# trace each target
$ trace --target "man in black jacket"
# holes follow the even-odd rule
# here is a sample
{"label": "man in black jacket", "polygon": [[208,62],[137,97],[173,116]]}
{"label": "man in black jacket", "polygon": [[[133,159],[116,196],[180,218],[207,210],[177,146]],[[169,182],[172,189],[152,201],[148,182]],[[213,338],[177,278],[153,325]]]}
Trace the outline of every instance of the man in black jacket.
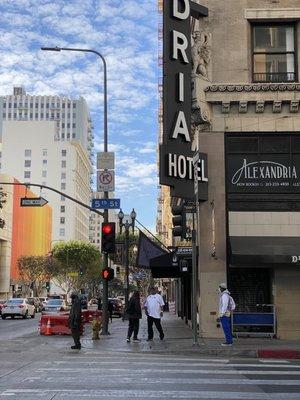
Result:
{"label": "man in black jacket", "polygon": [[71,349],[81,349],[80,336],[80,329],[82,312],[81,309],[81,302],[77,294],[73,292],[71,296],[72,304],[69,317],[69,324],[74,342],[75,346],[71,346]]}

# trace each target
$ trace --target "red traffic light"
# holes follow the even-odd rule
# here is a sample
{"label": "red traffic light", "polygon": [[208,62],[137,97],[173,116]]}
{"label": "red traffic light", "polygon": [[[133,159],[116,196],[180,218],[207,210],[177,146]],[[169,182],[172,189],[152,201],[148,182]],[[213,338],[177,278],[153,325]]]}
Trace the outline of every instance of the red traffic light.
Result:
{"label": "red traffic light", "polygon": [[102,232],[105,234],[110,234],[112,232],[113,228],[111,224],[112,223],[107,223],[109,224],[102,224]]}
{"label": "red traffic light", "polygon": [[104,268],[101,272],[102,279],[105,280],[109,281],[113,279],[114,277],[114,270],[111,268]]}

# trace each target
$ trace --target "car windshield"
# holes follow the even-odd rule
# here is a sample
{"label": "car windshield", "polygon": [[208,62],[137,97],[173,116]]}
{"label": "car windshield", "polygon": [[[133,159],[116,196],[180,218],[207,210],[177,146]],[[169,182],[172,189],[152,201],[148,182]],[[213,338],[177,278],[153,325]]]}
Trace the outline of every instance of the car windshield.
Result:
{"label": "car windshield", "polygon": [[52,299],[48,300],[47,306],[48,305],[60,305],[62,304],[62,300],[60,299]]}
{"label": "car windshield", "polygon": [[8,301],[7,304],[19,304],[23,303],[23,299],[12,299]]}

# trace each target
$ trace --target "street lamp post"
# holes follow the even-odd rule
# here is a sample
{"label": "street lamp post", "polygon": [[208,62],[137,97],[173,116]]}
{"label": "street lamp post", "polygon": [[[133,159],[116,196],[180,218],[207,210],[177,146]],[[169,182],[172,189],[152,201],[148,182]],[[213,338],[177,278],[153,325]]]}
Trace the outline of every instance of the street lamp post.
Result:
{"label": "street lamp post", "polygon": [[124,224],[124,221],[123,223],[124,215],[124,214],[120,208],[120,212],[118,214],[120,230],[120,233],[122,233],[122,229],[124,226],[125,230],[125,308],[126,310],[128,305],[129,299],[129,231],[130,227],[132,227],[132,231],[134,234],[135,221],[136,217],[136,213],[134,209],[133,208],[130,214],[131,222],[130,224],[127,219]]}
{"label": "street lamp post", "polygon": [[[89,53],[93,53],[100,57],[103,63],[104,71],[104,152],[108,152],[108,134],[107,111],[108,107],[107,96],[107,68],[106,61],[102,54],[97,51],[90,49],[73,48],[55,47],[41,47],[41,50],[46,51],[58,51],[56,52],[65,51],[82,52]],[[108,328],[108,281],[104,280],[103,285],[103,314],[102,331],[102,335],[109,335]],[[104,211],[104,223],[108,223],[108,211],[106,208]],[[108,267],[108,254],[104,254],[104,267]],[[104,193],[104,198],[108,200],[108,193],[106,190]]]}

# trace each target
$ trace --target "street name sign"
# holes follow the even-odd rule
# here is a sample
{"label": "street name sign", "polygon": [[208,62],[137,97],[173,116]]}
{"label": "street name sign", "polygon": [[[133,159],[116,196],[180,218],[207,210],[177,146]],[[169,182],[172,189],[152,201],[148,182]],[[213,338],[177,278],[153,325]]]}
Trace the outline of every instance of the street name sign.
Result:
{"label": "street name sign", "polygon": [[97,171],[97,192],[106,191],[110,192],[115,190],[115,171],[113,170],[99,170],[101,171]]}
{"label": "street name sign", "polygon": [[113,152],[98,152],[97,155],[97,168],[98,170],[109,169],[107,170],[116,168],[115,167],[115,153]]}
{"label": "street name sign", "polygon": [[75,278],[79,276],[79,273],[74,271],[75,272],[69,272],[67,275],[70,277],[74,277]]}
{"label": "street name sign", "polygon": [[47,204],[48,202],[47,200],[42,197],[34,198],[26,198],[26,197],[20,199],[20,206],[23,207],[41,207]]}
{"label": "street name sign", "polygon": [[92,199],[92,208],[97,209],[120,209],[120,199]]}

